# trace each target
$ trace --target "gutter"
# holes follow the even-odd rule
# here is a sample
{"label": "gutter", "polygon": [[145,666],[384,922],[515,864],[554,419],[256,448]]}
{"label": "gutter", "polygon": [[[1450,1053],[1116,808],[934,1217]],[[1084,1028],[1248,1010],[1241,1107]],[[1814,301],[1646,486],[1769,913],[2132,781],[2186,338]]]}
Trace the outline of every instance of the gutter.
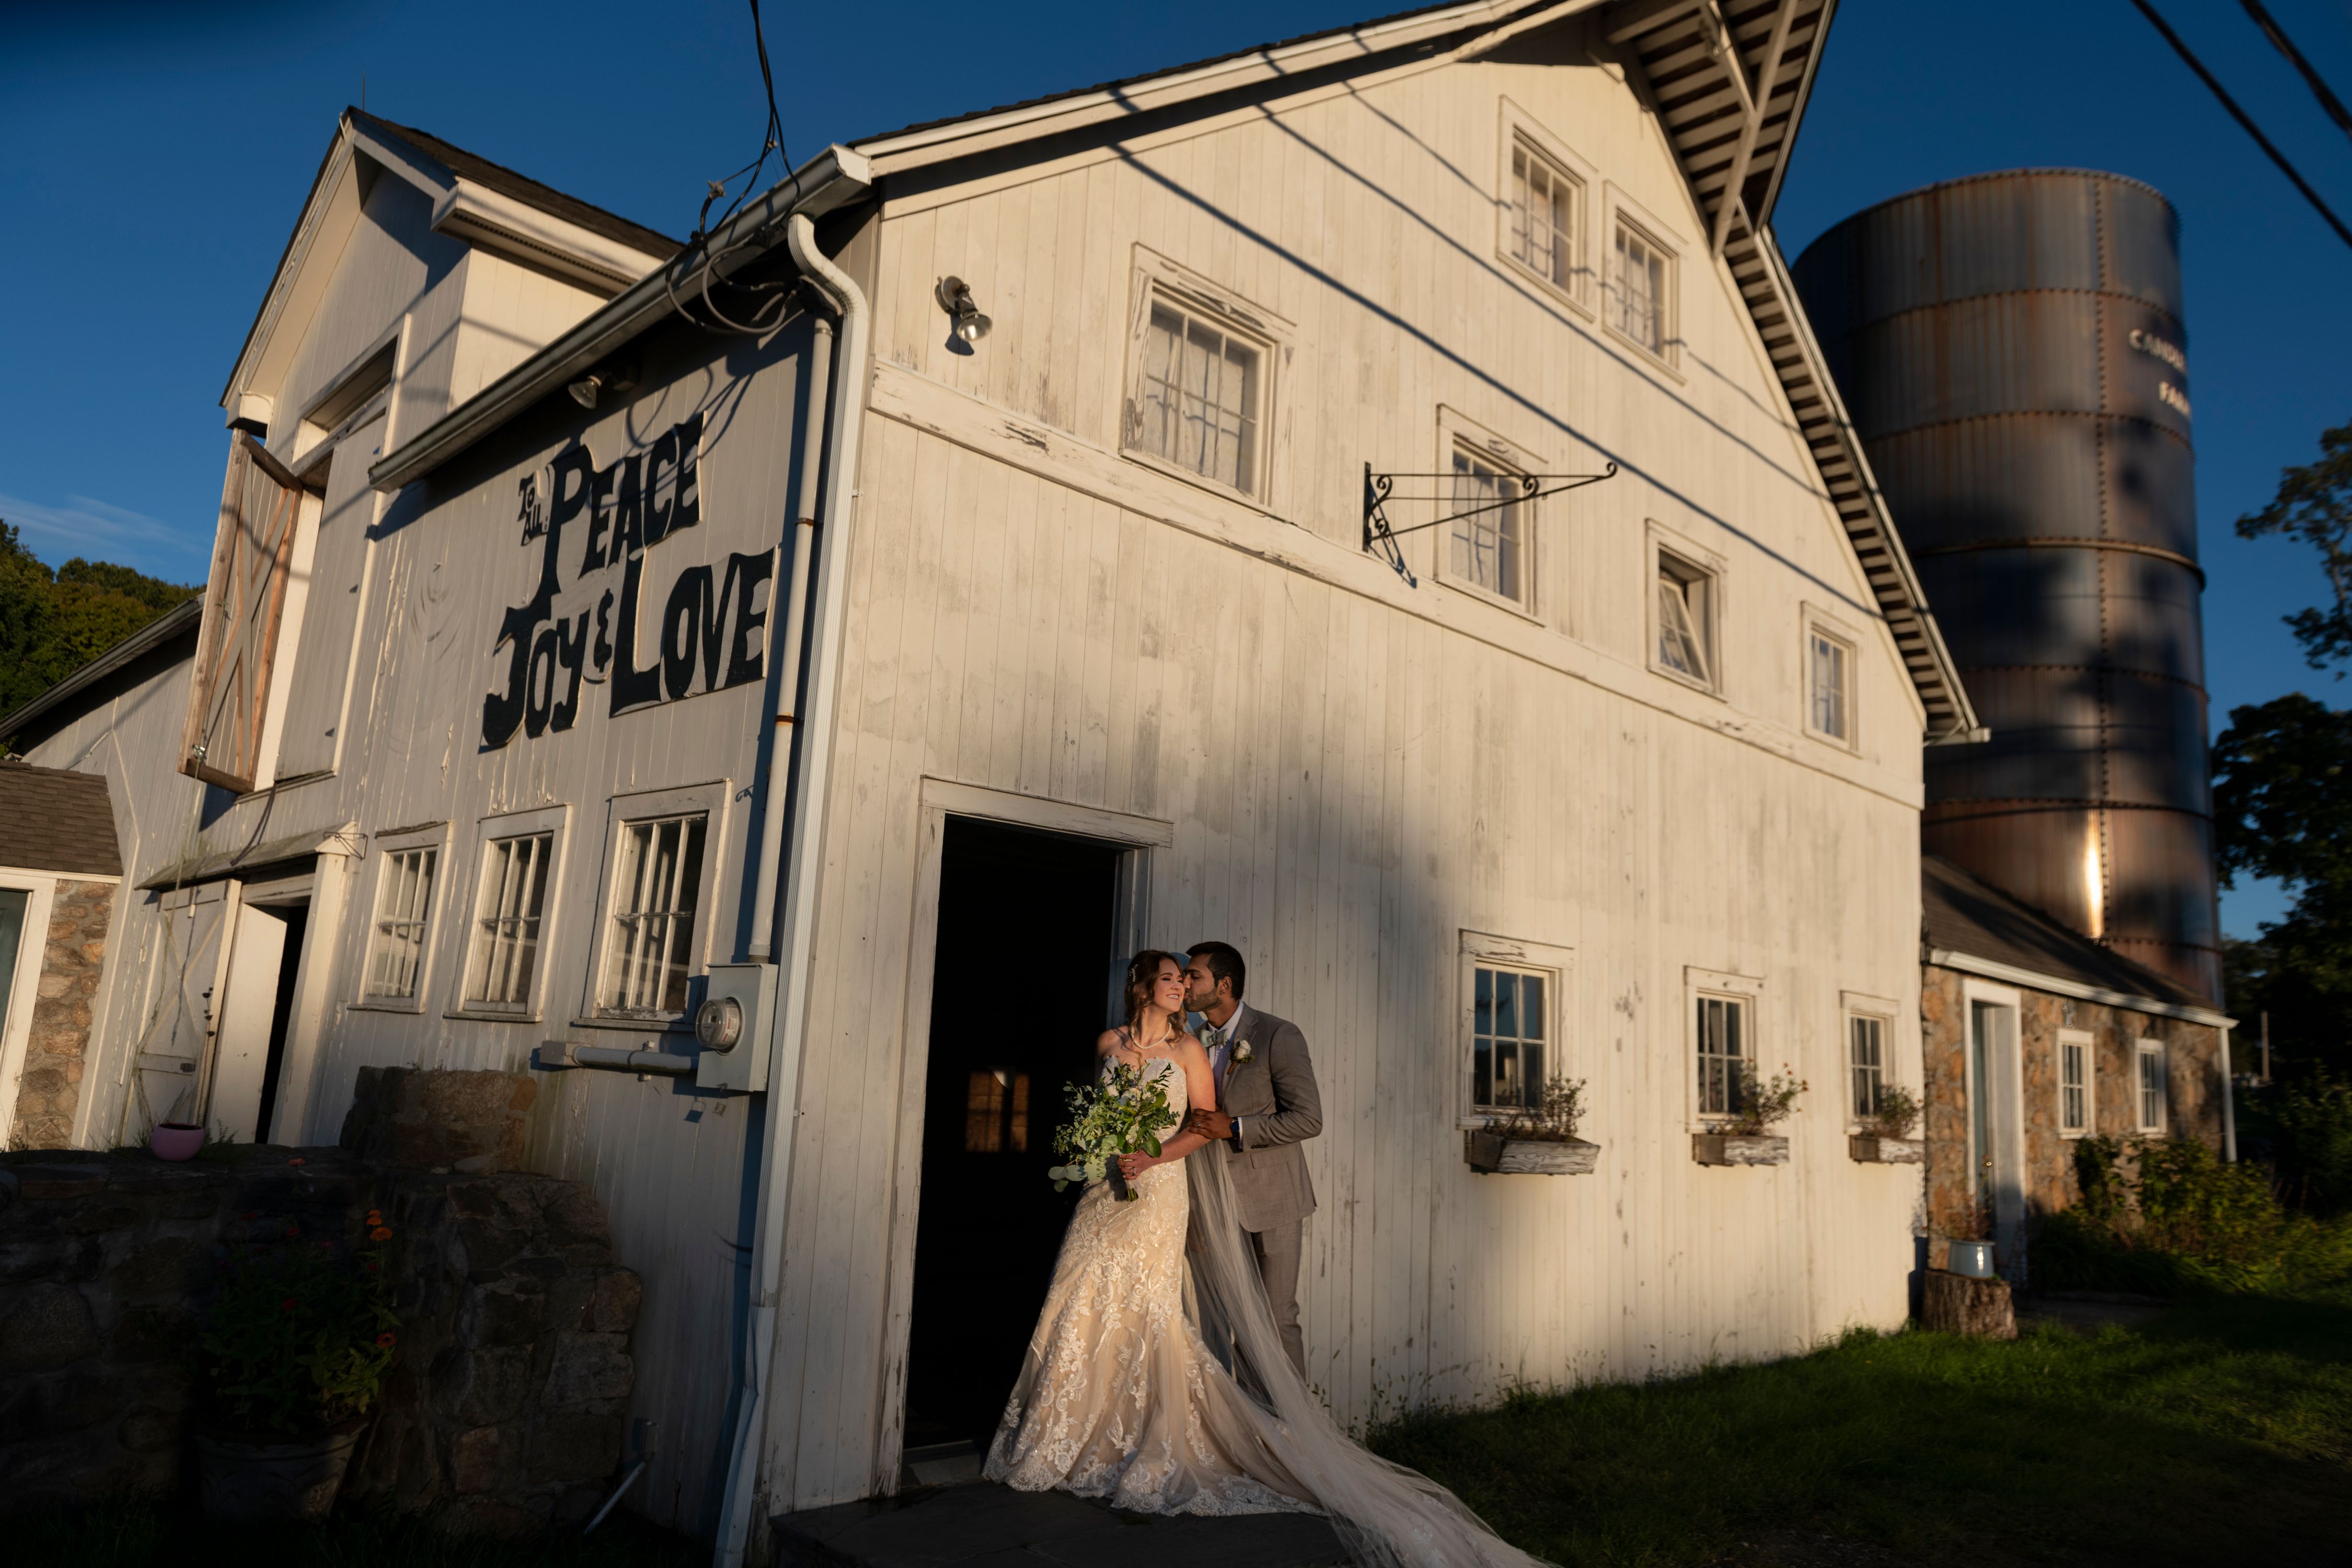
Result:
{"label": "gutter", "polygon": [[2235,1027],[2236,1019],[2208,1009],[2167,1003],[2149,997],[2110,990],[1948,950],[1930,950],[1925,954],[1927,964],[2051,993],[2154,1016],[2169,1017],[2223,1030],[2226,1052],[2226,1032]]}
{"label": "gutter", "polygon": [[568,384],[676,313],[672,291],[683,297],[698,289],[715,255],[734,256],[736,265],[776,247],[788,217],[819,217],[865,196],[871,184],[871,164],[864,154],[835,144],[752,202],[703,246],[680,254],[637,282],[549,345],[379,460],[368,472],[371,485],[390,493],[428,476],[552,393]]}
{"label": "gutter", "polygon": [[[791,726],[802,739],[777,980],[779,998],[772,1039],[765,1121],[758,1173],[759,1190],[747,1346],[714,1563],[716,1568],[742,1568],[759,1518],[769,1433],[779,1416],[772,1394],[784,1250],[783,1235],[797,1120],[797,1096],[808,1024],[808,995],[826,811],[831,730],[846,619],[846,574],[863,420],[868,395],[869,307],[856,282],[817,247],[810,216],[794,211],[787,224],[792,257],[804,278],[831,297],[840,314],[822,511],[811,542],[823,542],[822,574],[809,587],[814,625],[803,722]],[[782,780],[786,760],[780,748],[772,754],[772,777]]]}

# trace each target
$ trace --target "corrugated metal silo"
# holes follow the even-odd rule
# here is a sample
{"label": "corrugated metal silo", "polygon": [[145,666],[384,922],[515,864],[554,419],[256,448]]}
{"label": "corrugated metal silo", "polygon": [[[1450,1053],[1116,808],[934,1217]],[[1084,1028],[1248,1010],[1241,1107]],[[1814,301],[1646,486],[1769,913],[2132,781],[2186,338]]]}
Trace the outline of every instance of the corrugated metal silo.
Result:
{"label": "corrugated metal silo", "polygon": [[2215,1000],[2220,981],[2189,416],[2176,212],[2159,193],[2133,180],[2095,172],[2032,170],[1982,175],[1910,193],[1853,216],[1811,245],[1793,268],[1799,290],[1990,742],[1929,750],[1924,846]]}

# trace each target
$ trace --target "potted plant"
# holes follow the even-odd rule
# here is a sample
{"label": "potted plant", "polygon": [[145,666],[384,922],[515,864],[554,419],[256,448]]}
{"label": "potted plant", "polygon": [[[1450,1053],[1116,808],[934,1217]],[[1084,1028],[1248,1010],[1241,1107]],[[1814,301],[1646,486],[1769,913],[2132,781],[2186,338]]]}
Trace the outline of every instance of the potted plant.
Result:
{"label": "potted plant", "polygon": [[1694,1159],[1706,1165],[1781,1165],[1789,1161],[1789,1140],[1784,1136],[1770,1133],[1769,1129],[1790,1117],[1799,1098],[1809,1090],[1809,1083],[1796,1077],[1786,1064],[1768,1080],[1760,1078],[1752,1063],[1743,1061],[1737,1075],[1733,1113],[1709,1131],[1693,1134]]}
{"label": "potted plant", "polygon": [[356,1246],[306,1233],[294,1222],[260,1221],[268,1233],[233,1247],[218,1299],[205,1315],[200,1339],[205,1416],[197,1435],[205,1511],[219,1520],[320,1520],[328,1514],[396,1351],[398,1319],[392,1305],[384,1245],[394,1236],[379,1211],[370,1210]]}
{"label": "potted plant", "polygon": [[1850,1157],[1859,1163],[1924,1163],[1924,1142],[1909,1136],[1921,1118],[1922,1107],[1918,1097],[1898,1084],[1880,1084],[1874,1110],[1859,1119],[1859,1131],[1849,1137]]}
{"label": "potted plant", "polygon": [[1548,1080],[1537,1104],[1511,1113],[1467,1134],[1466,1159],[1473,1171],[1482,1173],[1589,1174],[1594,1168],[1600,1146],[1575,1136],[1583,1113],[1584,1080],[1556,1078]]}

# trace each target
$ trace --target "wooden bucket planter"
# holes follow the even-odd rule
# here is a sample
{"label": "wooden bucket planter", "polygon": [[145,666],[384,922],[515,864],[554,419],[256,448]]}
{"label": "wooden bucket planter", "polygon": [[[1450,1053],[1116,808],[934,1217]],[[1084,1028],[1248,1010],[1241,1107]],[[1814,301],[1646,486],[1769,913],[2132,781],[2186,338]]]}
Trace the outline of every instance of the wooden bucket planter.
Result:
{"label": "wooden bucket planter", "polygon": [[1705,1166],[1765,1166],[1788,1164],[1790,1142],[1786,1136],[1721,1133],[1696,1133],[1692,1135],[1694,1161]]}
{"label": "wooden bucket planter", "polygon": [[1491,1132],[1471,1131],[1466,1136],[1465,1160],[1475,1173],[1560,1175],[1589,1173],[1595,1169],[1600,1145],[1581,1140],[1510,1140]]}
{"label": "wooden bucket planter", "polygon": [[1895,1139],[1857,1134],[1849,1136],[1849,1156],[1856,1163],[1923,1163],[1925,1152],[1924,1139]]}

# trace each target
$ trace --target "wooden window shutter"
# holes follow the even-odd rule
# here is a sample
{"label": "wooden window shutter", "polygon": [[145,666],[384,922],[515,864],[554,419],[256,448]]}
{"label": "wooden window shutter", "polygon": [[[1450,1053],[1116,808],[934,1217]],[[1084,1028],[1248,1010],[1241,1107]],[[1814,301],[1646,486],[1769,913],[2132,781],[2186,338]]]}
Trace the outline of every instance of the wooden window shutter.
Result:
{"label": "wooden window shutter", "polygon": [[291,472],[248,435],[239,434],[232,448],[191,688],[181,772],[241,794],[251,789],[258,769],[261,734],[303,487]]}

